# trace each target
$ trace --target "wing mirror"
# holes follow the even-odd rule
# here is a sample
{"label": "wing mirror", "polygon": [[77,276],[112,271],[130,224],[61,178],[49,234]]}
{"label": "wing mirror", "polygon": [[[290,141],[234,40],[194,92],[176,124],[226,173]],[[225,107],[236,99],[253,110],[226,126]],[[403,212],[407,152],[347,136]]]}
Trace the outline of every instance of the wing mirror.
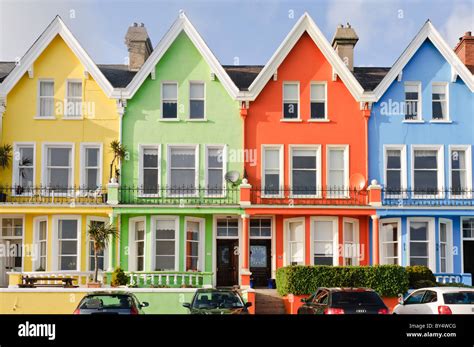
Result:
{"label": "wing mirror", "polygon": [[140,306],[143,308],[146,307],[150,306],[149,305],[149,303],[147,302],[142,302]]}
{"label": "wing mirror", "polygon": [[404,305],[405,303],[404,299],[402,295],[399,295],[398,299],[398,303],[401,305]]}
{"label": "wing mirror", "polygon": [[189,309],[191,308],[191,304],[189,303],[183,303],[182,306]]}
{"label": "wing mirror", "polygon": [[246,306],[247,308],[252,306],[252,302],[246,302],[245,304],[245,308]]}

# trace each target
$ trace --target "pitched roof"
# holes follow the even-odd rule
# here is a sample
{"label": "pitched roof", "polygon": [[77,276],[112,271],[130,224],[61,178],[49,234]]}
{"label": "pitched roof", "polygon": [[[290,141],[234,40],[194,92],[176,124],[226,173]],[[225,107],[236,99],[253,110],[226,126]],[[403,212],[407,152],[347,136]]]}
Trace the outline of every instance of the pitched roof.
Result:
{"label": "pitched roof", "polygon": [[354,67],[353,75],[354,75],[365,91],[370,91],[374,90],[377,86],[383,79],[390,69],[390,67]]}
{"label": "pitched roof", "polygon": [[165,35],[160,41],[151,54],[126,88],[122,92],[123,98],[131,98],[133,96],[144,81],[154,70],[156,65],[164,55],[168,49],[181,32],[185,32],[196,48],[210,67],[211,73],[214,73],[218,80],[219,80],[232,98],[237,98],[239,90],[233,82],[222,66],[194,27],[184,13],[181,12],[179,16]]}
{"label": "pitched roof", "polygon": [[130,71],[128,65],[122,64],[97,64],[98,67],[114,88],[124,88],[128,85],[135,75],[137,73],[134,71]]}
{"label": "pitched roof", "polygon": [[53,20],[28,50],[18,63],[10,72],[0,85],[0,97],[5,97],[27,71],[32,68],[35,61],[41,54],[55,37],[59,35],[73,52],[84,66],[85,70],[90,74],[102,89],[107,96],[111,96],[114,90],[111,84],[106,78],[67,27],[60,17],[56,16]]}
{"label": "pitched roof", "polygon": [[373,91],[376,101],[383,95],[397,77],[403,70],[406,65],[426,40],[429,39],[445,59],[451,66],[451,72],[453,82],[458,76],[461,78],[471,91],[474,91],[474,77],[468,69],[462,62],[452,49],[444,40],[429,20],[427,20],[420,30],[391,68],[379,84]]}
{"label": "pitched roof", "polygon": [[0,82],[2,82],[8,75],[13,69],[15,66],[15,62],[0,62]]}
{"label": "pitched roof", "polygon": [[223,65],[223,67],[234,83],[241,91],[247,91],[248,88],[258,75],[264,66],[262,65]]}

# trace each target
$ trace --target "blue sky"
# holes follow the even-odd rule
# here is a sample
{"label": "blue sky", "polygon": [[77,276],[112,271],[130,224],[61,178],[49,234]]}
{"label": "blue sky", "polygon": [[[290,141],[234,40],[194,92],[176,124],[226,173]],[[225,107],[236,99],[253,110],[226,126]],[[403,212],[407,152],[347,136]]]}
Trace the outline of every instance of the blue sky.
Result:
{"label": "blue sky", "polygon": [[84,0],[80,1],[58,0],[0,0],[0,60],[14,60],[25,52],[56,14],[60,15],[87,51],[97,63],[124,63],[127,53],[124,43],[124,36],[128,26],[134,22],[144,22],[154,47],[177,17],[180,9],[184,11],[222,64],[233,64],[237,56],[239,64],[265,64],[300,16],[307,10],[330,42],[338,24],[350,22],[360,37],[355,53],[355,66],[391,66],[425,22],[429,18],[451,46],[455,45],[459,37],[466,31],[474,31],[474,0],[468,0],[323,0],[300,1],[254,0],[206,0],[169,1],[155,0]]}

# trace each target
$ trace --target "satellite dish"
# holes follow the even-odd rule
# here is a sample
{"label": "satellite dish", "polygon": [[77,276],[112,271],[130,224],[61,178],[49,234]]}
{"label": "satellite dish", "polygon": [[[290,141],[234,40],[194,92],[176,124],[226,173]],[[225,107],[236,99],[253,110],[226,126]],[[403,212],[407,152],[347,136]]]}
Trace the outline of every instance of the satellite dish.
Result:
{"label": "satellite dish", "polygon": [[366,181],[364,176],[363,175],[359,173],[354,173],[356,174],[351,175],[350,180],[350,186],[352,189],[359,190],[363,190],[366,186]]}
{"label": "satellite dish", "polygon": [[239,172],[235,171],[230,171],[225,174],[225,180],[233,184],[235,184],[240,179],[240,175]]}

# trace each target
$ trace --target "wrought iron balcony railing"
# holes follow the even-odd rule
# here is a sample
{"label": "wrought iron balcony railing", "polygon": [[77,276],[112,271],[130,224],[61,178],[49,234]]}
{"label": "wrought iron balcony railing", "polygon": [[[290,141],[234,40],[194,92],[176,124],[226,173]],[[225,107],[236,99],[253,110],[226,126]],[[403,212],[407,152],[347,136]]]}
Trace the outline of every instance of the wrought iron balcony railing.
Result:
{"label": "wrought iron balcony railing", "polygon": [[339,187],[327,187],[323,189],[314,187],[300,187],[296,188],[290,187],[275,188],[271,187],[252,187],[251,192],[251,203],[258,205],[346,205],[368,205],[368,196],[366,188],[362,190],[358,189]]}
{"label": "wrought iron balcony railing", "polygon": [[32,187],[10,186],[0,186],[0,204],[49,204],[56,205],[67,204],[90,205],[107,204],[107,190],[101,187],[96,188],[74,187],[50,187],[36,186]]}
{"label": "wrought iron balcony railing", "polygon": [[119,204],[128,204],[158,205],[181,206],[208,206],[231,205],[239,205],[239,187],[214,188],[204,187],[159,187],[147,188],[128,186],[121,186],[119,189]]}
{"label": "wrought iron balcony railing", "polygon": [[474,206],[474,191],[465,189],[414,189],[397,189],[384,187],[383,190],[382,205],[403,207],[408,206],[418,206],[437,207],[450,206],[455,207]]}

